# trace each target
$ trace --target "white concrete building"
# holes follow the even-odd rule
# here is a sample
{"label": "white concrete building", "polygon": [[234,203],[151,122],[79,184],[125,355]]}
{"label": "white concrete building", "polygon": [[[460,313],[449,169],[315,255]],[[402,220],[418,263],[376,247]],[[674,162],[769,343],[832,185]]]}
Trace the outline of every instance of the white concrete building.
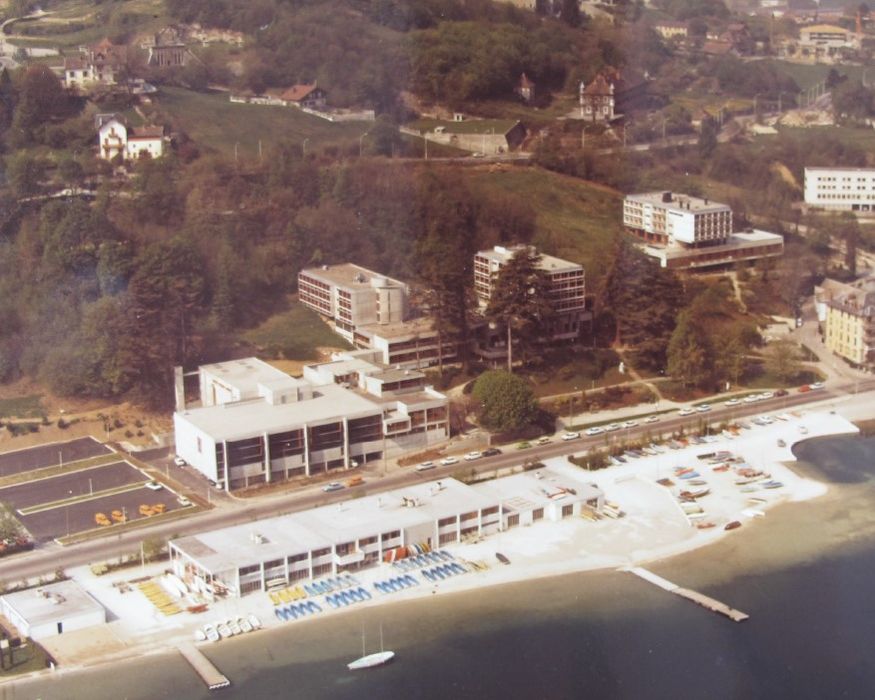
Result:
{"label": "white concrete building", "polygon": [[661,267],[679,269],[700,269],[777,256],[783,253],[784,241],[781,235],[759,230],[733,232],[732,210],[728,205],[693,196],[664,191],[629,195],[624,198],[623,221],[626,230],[642,239],[642,250],[650,256],[659,259]]}
{"label": "white concrete building", "polygon": [[200,367],[199,373],[201,406],[180,406],[174,415],[176,453],[208,478],[228,490],[351,467],[445,441],[449,436],[448,401],[444,395],[425,385],[423,373],[384,367],[374,362],[372,350],[338,354],[335,361],[306,367],[303,378],[294,378],[253,357]]}
{"label": "white concrete building", "polygon": [[74,581],[68,580],[7,594],[0,597],[0,612],[25,636],[38,641],[54,636],[106,623],[106,612],[102,605]]}
{"label": "white concrete building", "polygon": [[603,504],[603,492],[585,479],[588,475],[542,469],[509,477],[470,486],[451,478],[415,484],[400,489],[345,501],[337,504],[173,540],[169,545],[173,571],[193,589],[238,595],[345,571],[354,571],[406,553],[405,548],[412,545],[436,548],[460,541],[468,536],[489,535],[511,527],[535,523],[542,519],[558,520],[579,515],[584,508],[600,509]]}
{"label": "white concrete building", "polygon": [[806,167],[804,174],[804,200],[806,205],[815,208],[838,211],[867,212],[875,212],[875,168]]}

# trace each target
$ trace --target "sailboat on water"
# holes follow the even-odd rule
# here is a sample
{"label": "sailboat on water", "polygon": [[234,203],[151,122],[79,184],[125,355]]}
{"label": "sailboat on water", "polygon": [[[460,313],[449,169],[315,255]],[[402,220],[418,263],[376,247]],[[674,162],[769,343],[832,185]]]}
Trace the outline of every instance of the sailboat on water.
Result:
{"label": "sailboat on water", "polygon": [[347,664],[348,670],[360,670],[383,665],[391,661],[395,657],[395,652],[390,650],[384,650],[383,645],[383,633],[381,624],[380,629],[380,643],[381,651],[376,653],[366,654],[364,629],[362,633],[362,657]]}

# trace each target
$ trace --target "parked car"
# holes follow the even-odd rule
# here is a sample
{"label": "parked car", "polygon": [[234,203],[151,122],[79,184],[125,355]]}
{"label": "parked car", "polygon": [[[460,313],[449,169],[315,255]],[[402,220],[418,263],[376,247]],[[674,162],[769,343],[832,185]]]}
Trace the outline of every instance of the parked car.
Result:
{"label": "parked car", "polygon": [[680,409],[678,413],[679,413],[680,416],[689,416],[694,414],[695,410],[691,408],[687,407]]}
{"label": "parked car", "polygon": [[767,400],[775,397],[773,392],[764,392],[759,395],[760,400]]}
{"label": "parked car", "polygon": [[184,459],[178,456],[176,456],[173,461],[175,465],[179,467],[183,467],[187,465]]}
{"label": "parked car", "polygon": [[483,451],[483,457],[487,457],[494,456],[502,454],[501,449],[494,447],[490,447]]}
{"label": "parked car", "polygon": [[188,498],[184,496],[179,496],[177,499],[178,504],[182,507],[188,507],[192,505],[192,503],[189,498]]}
{"label": "parked car", "polygon": [[346,487],[353,487],[358,486],[365,483],[365,480],[360,476],[355,476],[346,480]]}
{"label": "parked car", "polygon": [[711,411],[711,406],[708,404],[702,404],[696,407],[696,411],[702,413]]}
{"label": "parked car", "polygon": [[163,486],[159,483],[155,481],[150,481],[145,484],[146,488],[151,490],[156,491],[162,490]]}
{"label": "parked car", "polygon": [[584,432],[588,436],[594,436],[599,435],[605,432],[604,428],[597,426],[589,428]]}
{"label": "parked car", "polygon": [[421,463],[415,467],[415,471],[425,471],[433,469],[436,467],[435,463],[432,461],[426,461]]}
{"label": "parked car", "polygon": [[731,407],[740,405],[742,401],[732,398],[734,399],[730,399],[725,402],[725,406]]}
{"label": "parked car", "polygon": [[517,444],[515,448],[519,450],[531,448],[531,444],[527,441],[522,441]]}
{"label": "parked car", "polygon": [[810,385],[810,386],[812,390],[816,390],[823,389],[824,387],[824,383],[822,382],[815,382]]}
{"label": "parked car", "polygon": [[542,436],[544,437],[540,437],[537,441],[537,444],[542,445],[544,445],[550,443],[551,441],[550,437],[546,436]]}
{"label": "parked car", "polygon": [[630,428],[634,427],[638,425],[638,422],[634,420],[627,420],[620,425],[624,428]]}
{"label": "parked car", "polygon": [[798,390],[800,393],[804,393],[808,392],[812,390],[812,386],[805,384],[807,385],[800,386]]}
{"label": "parked car", "polygon": [[651,424],[659,421],[659,416],[655,415],[649,415],[644,421],[644,423]]}
{"label": "parked car", "polygon": [[482,452],[478,451],[471,451],[464,456],[464,461],[473,461],[479,459],[483,456]]}
{"label": "parked car", "polygon": [[322,492],[331,492],[343,489],[344,485],[338,482],[331,482],[322,487]]}
{"label": "parked car", "polygon": [[604,428],[606,432],[611,432],[616,431],[620,429],[620,425],[616,423],[612,423],[610,424],[609,424]]}
{"label": "parked car", "polygon": [[783,397],[788,395],[788,394],[787,390],[783,389],[779,389],[774,392],[775,397]]}
{"label": "parked car", "polygon": [[457,464],[459,460],[455,457],[451,456],[447,456],[440,460],[440,464],[446,466]]}
{"label": "parked car", "polygon": [[562,435],[561,439],[564,441],[568,441],[578,439],[580,438],[580,432],[567,432]]}

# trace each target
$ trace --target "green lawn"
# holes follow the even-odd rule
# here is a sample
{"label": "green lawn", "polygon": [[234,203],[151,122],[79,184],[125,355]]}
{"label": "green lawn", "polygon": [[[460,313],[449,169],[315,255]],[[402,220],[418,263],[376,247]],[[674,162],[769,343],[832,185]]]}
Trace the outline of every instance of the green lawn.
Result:
{"label": "green lawn", "polygon": [[20,397],[5,399],[0,399],[0,418],[40,418],[45,412],[41,402],[42,394],[33,394]]}
{"label": "green lawn", "polygon": [[318,360],[317,347],[352,348],[349,344],[336,334],[315,313],[294,302],[288,310],[270,317],[259,326],[243,334],[244,339],[254,344],[272,358],[302,360]]}
{"label": "green lawn", "polygon": [[803,91],[825,80],[830,69],[834,69],[840,74],[848,76],[851,80],[859,80],[862,75],[862,67],[849,65],[801,64],[769,59],[769,61],[781,74],[791,77]]}
{"label": "green lawn", "polygon": [[582,264],[586,271],[587,292],[592,291],[603,273],[614,234],[622,232],[622,194],[609,188],[534,167],[512,167],[499,172],[490,172],[484,169],[461,174],[478,186],[493,188],[518,197],[521,201],[531,203],[536,213],[536,233],[533,243],[543,252]]}
{"label": "green lawn", "polygon": [[175,128],[184,130],[204,149],[215,149],[226,154],[233,154],[237,143],[240,156],[257,157],[260,139],[265,157],[270,157],[271,146],[281,141],[303,142],[307,139],[307,149],[314,149],[329,145],[354,146],[357,150],[359,137],[373,126],[368,122],[333,123],[307,114],[295,108],[231,103],[227,93],[198,93],[180,88],[166,87],[161,89],[155,101],[159,111],[165,114]]}

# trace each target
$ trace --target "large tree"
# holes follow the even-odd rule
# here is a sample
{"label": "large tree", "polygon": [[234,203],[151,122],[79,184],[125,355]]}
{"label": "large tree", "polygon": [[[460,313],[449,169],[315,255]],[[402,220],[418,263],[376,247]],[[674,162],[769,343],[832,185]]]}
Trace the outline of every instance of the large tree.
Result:
{"label": "large tree", "polygon": [[473,397],[480,405],[479,415],[481,424],[489,430],[500,431],[518,430],[534,422],[537,417],[539,409],[531,387],[525,379],[502,370],[493,370],[482,373],[475,382],[472,393]]}
{"label": "large tree", "polygon": [[550,298],[550,281],[545,271],[539,267],[541,257],[534,248],[522,247],[516,251],[507,263],[501,268],[494,284],[485,315],[495,323],[503,325],[507,333],[508,371],[512,371],[513,360],[512,349],[513,336],[515,336],[525,364],[535,345],[548,333],[554,310]]}
{"label": "large tree", "polygon": [[652,369],[664,369],[666,360],[666,350],[674,328],[677,315],[683,304],[683,286],[673,273],[659,268],[654,261],[636,248],[622,236],[618,236],[615,241],[607,272],[596,298],[596,313],[600,318],[613,324],[615,344],[629,348],[637,362]]}
{"label": "large tree", "polygon": [[677,324],[672,334],[667,353],[668,372],[670,376],[680,381],[686,386],[703,386],[712,375],[712,354],[708,339],[703,329],[695,323],[691,312],[685,309],[678,317]]}

